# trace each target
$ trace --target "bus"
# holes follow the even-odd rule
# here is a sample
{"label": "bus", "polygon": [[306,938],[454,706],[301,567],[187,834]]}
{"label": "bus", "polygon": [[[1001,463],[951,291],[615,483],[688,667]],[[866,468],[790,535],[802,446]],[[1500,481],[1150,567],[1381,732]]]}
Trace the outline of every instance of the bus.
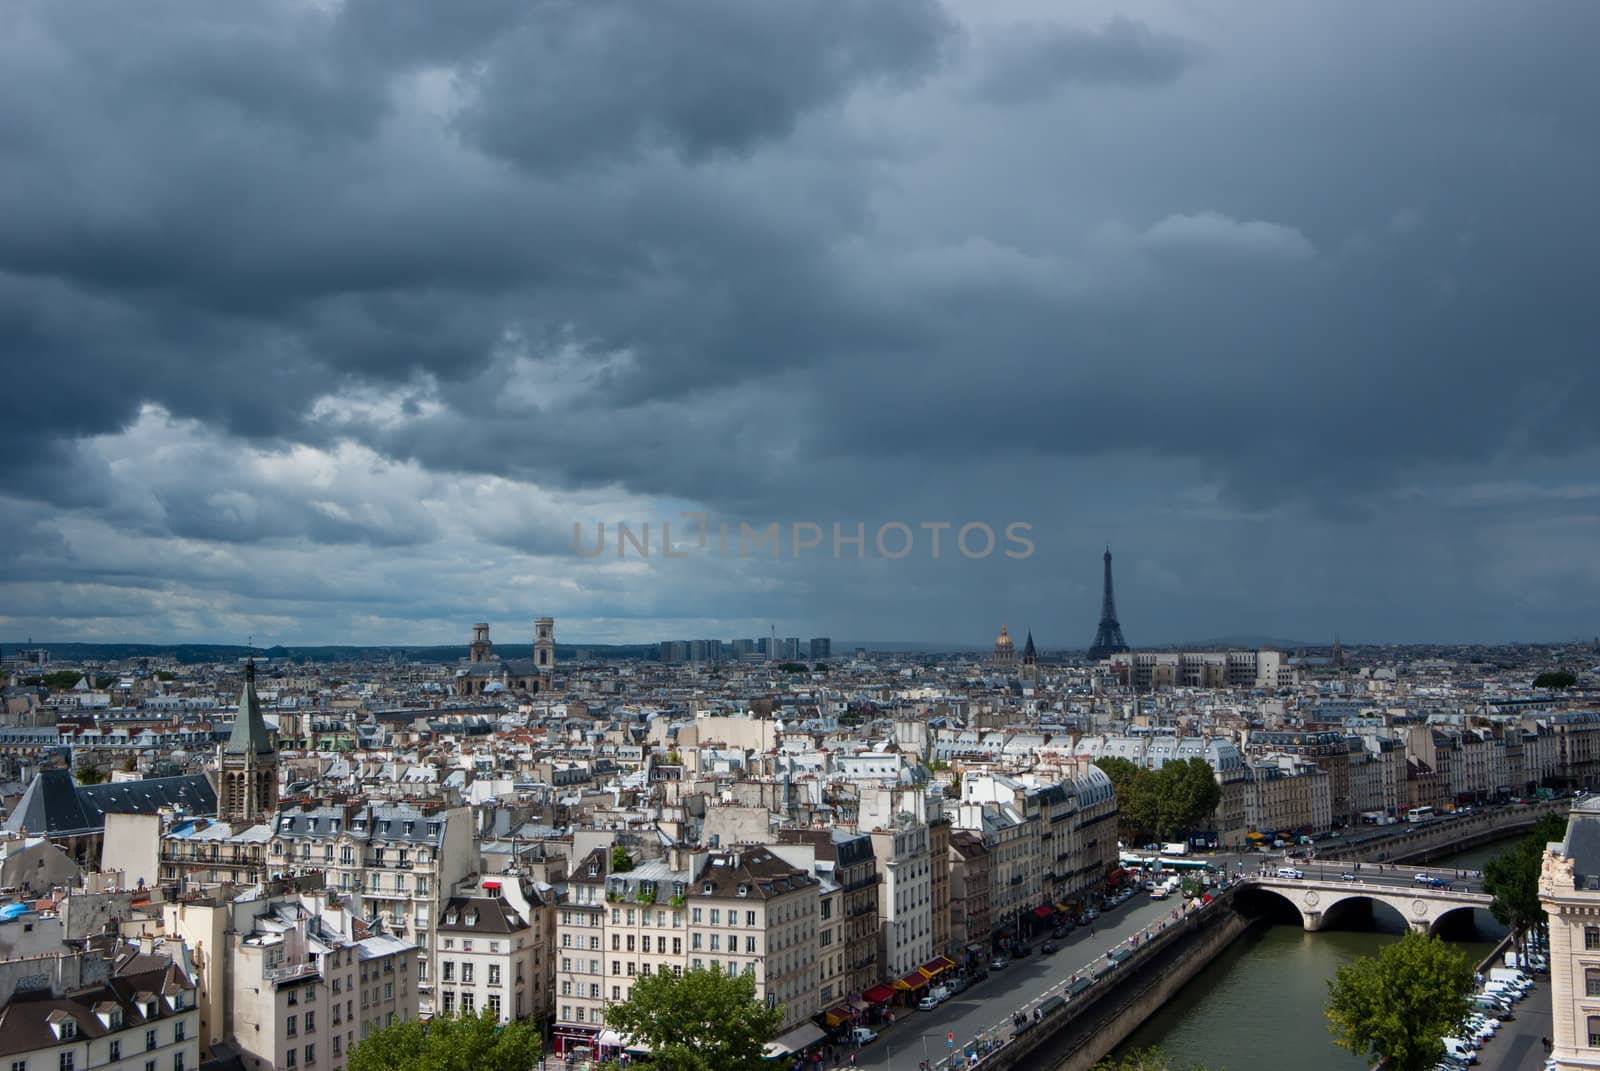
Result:
{"label": "bus", "polygon": [[1430,820],[1435,817],[1435,809],[1431,806],[1422,806],[1407,810],[1407,821],[1413,823]]}

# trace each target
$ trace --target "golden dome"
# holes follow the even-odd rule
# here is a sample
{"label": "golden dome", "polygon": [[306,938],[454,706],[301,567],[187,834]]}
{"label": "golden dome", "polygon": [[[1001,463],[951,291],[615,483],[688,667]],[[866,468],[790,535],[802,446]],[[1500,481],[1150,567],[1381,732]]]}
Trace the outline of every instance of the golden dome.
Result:
{"label": "golden dome", "polygon": [[996,647],[1009,647],[1014,646],[1013,642],[1008,633],[1007,627],[1003,624],[996,642]]}

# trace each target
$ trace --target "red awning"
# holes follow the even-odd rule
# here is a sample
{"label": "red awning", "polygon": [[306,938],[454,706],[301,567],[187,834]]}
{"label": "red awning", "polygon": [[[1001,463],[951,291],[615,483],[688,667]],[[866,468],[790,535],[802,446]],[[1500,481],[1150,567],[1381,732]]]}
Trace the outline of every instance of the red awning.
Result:
{"label": "red awning", "polygon": [[864,999],[872,1003],[885,1003],[893,998],[894,991],[889,985],[879,984],[869,988],[861,993]]}
{"label": "red awning", "polygon": [[943,956],[939,956],[920,967],[921,972],[931,979],[936,977],[941,973],[957,966],[953,960]]}
{"label": "red awning", "polygon": [[1033,912],[1035,916],[1041,919],[1047,919],[1051,917],[1055,914],[1055,907],[1048,905],[1042,905],[1035,908]]}
{"label": "red awning", "polygon": [[926,986],[929,980],[919,969],[897,980],[893,984],[896,989],[914,990]]}

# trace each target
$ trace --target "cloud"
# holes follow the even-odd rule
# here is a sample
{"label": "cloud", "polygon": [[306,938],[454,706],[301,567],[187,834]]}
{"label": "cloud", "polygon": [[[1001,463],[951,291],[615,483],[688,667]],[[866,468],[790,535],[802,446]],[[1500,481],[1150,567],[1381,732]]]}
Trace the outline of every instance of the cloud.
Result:
{"label": "cloud", "polygon": [[1309,260],[1317,254],[1314,245],[1294,227],[1259,220],[1237,221],[1212,210],[1192,215],[1171,215],[1155,224],[1139,236],[1139,246],[1159,254],[1164,253],[1287,262]]}
{"label": "cloud", "polygon": [[1101,85],[1132,87],[1162,85],[1172,82],[1201,57],[1197,44],[1180,36],[1151,29],[1145,22],[1117,14],[1095,29],[1054,24],[1029,24],[1008,27],[994,35],[986,50],[974,92],[981,99],[993,105],[1012,106],[1045,97],[1066,85]]}
{"label": "cloud", "polygon": [[[1026,2],[981,9],[906,0],[835,5],[701,2],[270,3],[239,9],[175,0],[148,12],[28,0],[0,36],[0,513],[0,594],[15,629],[108,632],[135,620],[164,635],[236,634],[252,614],[318,635],[457,637],[460,622],[547,606],[610,637],[713,622],[804,621],[801,632],[991,636],[1002,619],[1087,643],[1102,542],[1128,548],[1128,607],[1144,639],[1230,633],[1549,634],[1582,618],[1578,609],[1497,621],[1490,587],[1426,581],[1437,560],[1467,578],[1528,533],[1489,534],[1495,486],[1582,519],[1600,429],[1588,414],[1600,317],[1586,282],[1597,241],[1585,178],[1600,166],[1586,108],[1600,82],[1583,44],[1600,31],[1600,9],[1407,4],[1350,24],[1309,3],[1144,8],[1143,22],[1096,8],[1080,22],[1031,21]],[[1047,534],[1027,572],[966,563],[575,564],[568,518],[648,517],[698,507],[737,520],[1034,519]],[[1139,578],[1184,577],[1183,596],[1140,604]],[[1258,575],[1296,575],[1293,599],[1259,589]],[[1568,603],[1599,597],[1576,568]]]}

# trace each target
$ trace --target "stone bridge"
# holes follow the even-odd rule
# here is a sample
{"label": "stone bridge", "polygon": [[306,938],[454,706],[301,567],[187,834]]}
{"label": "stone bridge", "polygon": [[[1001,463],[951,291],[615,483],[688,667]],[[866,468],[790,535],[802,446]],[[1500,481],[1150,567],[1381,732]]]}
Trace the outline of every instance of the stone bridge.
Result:
{"label": "stone bridge", "polygon": [[1433,933],[1439,922],[1453,912],[1489,908],[1493,897],[1469,886],[1445,889],[1416,884],[1408,870],[1405,883],[1397,878],[1376,878],[1372,880],[1334,880],[1312,877],[1297,879],[1272,876],[1249,876],[1242,878],[1246,887],[1277,895],[1294,906],[1300,914],[1304,928],[1309,931],[1321,930],[1330,915],[1335,914],[1344,906],[1366,901],[1383,904],[1397,912],[1415,931]]}

